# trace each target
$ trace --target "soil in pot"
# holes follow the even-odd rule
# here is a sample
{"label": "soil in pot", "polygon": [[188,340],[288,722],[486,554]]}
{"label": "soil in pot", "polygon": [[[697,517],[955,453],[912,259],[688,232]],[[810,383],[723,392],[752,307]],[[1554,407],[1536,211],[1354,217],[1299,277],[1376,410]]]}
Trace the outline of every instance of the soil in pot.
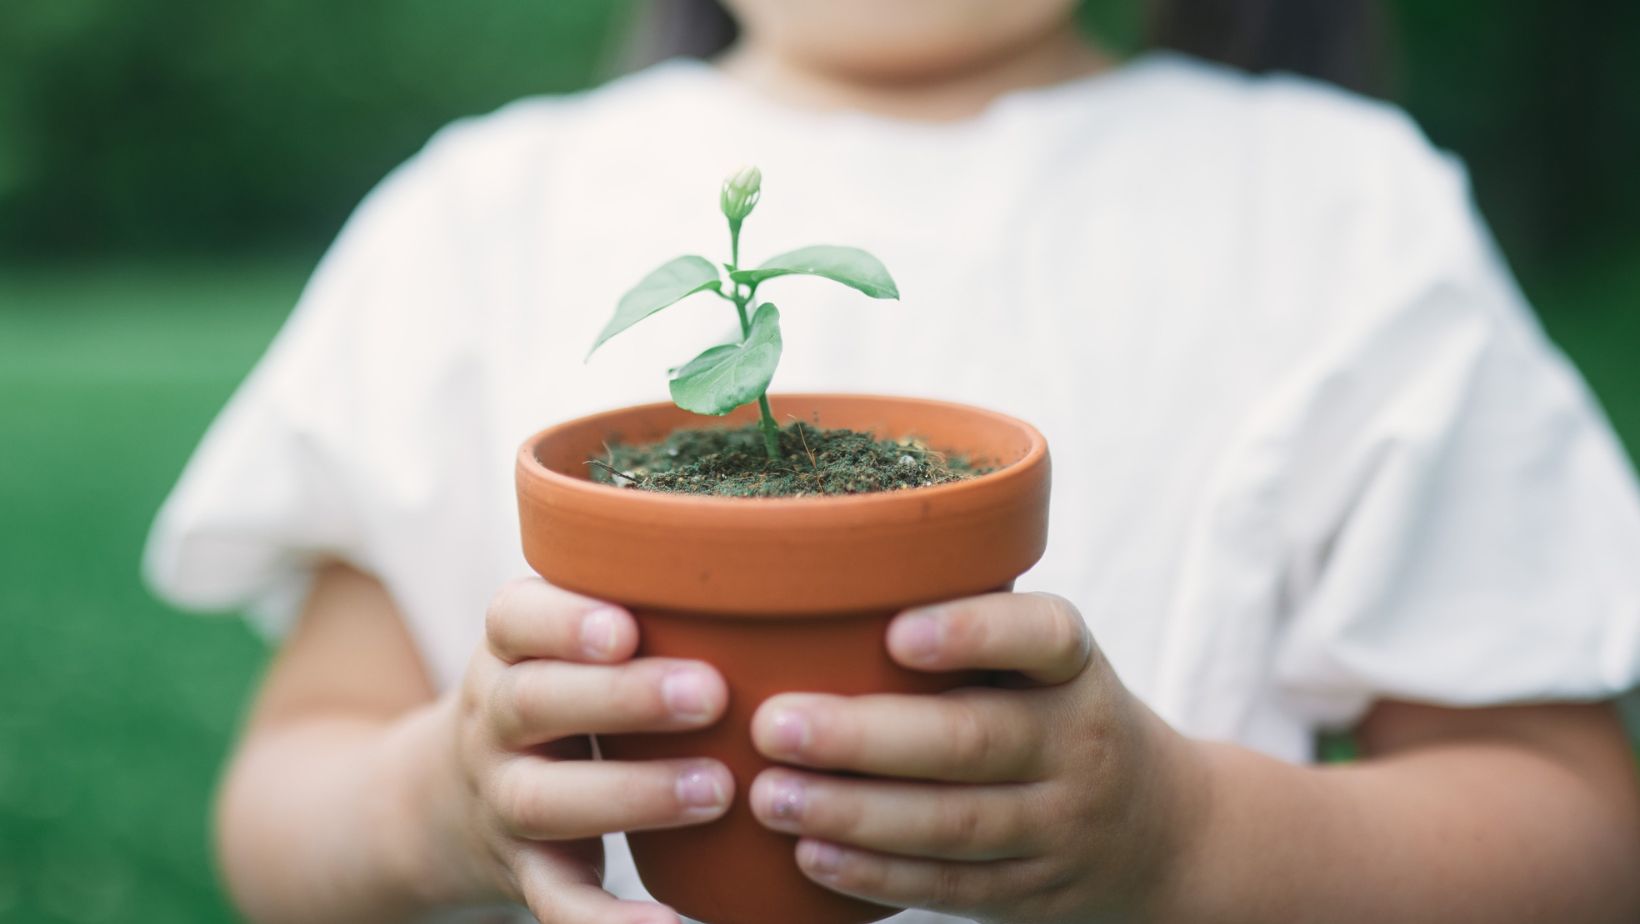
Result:
{"label": "soil in pot", "polygon": [[871,433],[847,429],[824,429],[798,420],[780,429],[781,459],[769,459],[759,426],[688,428],[677,430],[661,441],[637,444],[618,442],[608,445],[606,458],[588,460],[594,480],[615,486],[667,493],[736,497],[788,497],[863,494],[948,484],[984,474],[991,468],[966,457],[940,451],[915,438],[880,439]]}

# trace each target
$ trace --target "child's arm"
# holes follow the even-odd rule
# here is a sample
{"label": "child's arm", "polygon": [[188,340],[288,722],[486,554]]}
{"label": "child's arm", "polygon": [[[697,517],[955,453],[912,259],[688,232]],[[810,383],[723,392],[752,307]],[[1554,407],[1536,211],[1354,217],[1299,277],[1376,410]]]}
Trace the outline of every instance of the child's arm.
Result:
{"label": "child's arm", "polygon": [[721,815],[734,784],[724,767],[706,762],[631,764],[552,759],[586,757],[588,732],[685,729],[711,723],[727,699],[720,676],[704,665],[657,659],[630,660],[638,640],[629,614],[528,580],[498,593],[487,617],[486,644],[474,655],[461,689],[436,698],[392,601],[376,581],[339,565],[323,572],[297,630],[285,644],[266,679],[221,792],[218,817],[219,856],[230,890],[250,920],[312,923],[402,921],[437,906],[521,901],[549,924],[676,924],[676,914],[653,904],[616,901],[598,887],[602,832],[698,823]]}
{"label": "child's arm", "polygon": [[1218,805],[1193,852],[1192,875],[1173,900],[1181,920],[1298,920],[1322,907],[1336,921],[1632,922],[1640,918],[1640,811],[1632,753],[1610,705],[1595,704],[1459,710],[1387,702],[1374,709],[1359,732],[1366,760],[1323,770],[1298,768],[1226,745],[1207,749]]}
{"label": "child's arm", "polygon": [[[392,605],[373,580],[339,566],[322,573],[303,615],[267,673],[217,798],[218,859],[228,888],[247,918],[257,921],[389,921],[402,918],[418,906],[409,882],[391,858],[414,841],[404,793],[414,785],[407,766],[388,757],[416,734],[408,728],[427,725],[427,711],[436,698]],[[395,736],[393,729],[402,722],[406,729]]]}
{"label": "child's arm", "polygon": [[1068,602],[1028,594],[988,596],[897,618],[889,634],[889,651],[907,667],[930,670],[978,668],[1018,671],[1020,688],[960,691],[938,697],[786,695],[766,702],[753,724],[760,750],[788,763],[906,778],[905,782],[855,780],[782,769],[762,773],[750,793],[754,810],[769,827],[802,835],[798,863],[822,885],[880,901],[1012,922],[1119,920],[1234,922],[1312,920],[1382,922],[1633,921],[1640,917],[1640,809],[1631,754],[1609,707],[1594,704],[1458,711],[1389,703],[1377,707],[1360,730],[1367,759],[1336,769],[1292,766],[1234,746],[1191,741],[1177,734],[1123,689]]}

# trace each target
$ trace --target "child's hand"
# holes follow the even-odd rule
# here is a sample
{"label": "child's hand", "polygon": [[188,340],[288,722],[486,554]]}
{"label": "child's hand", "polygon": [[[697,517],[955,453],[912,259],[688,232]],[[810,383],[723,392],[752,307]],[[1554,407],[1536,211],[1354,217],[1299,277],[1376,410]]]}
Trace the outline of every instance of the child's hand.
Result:
{"label": "child's hand", "polygon": [[764,771],[751,789],[753,811],[769,828],[801,835],[796,858],[807,876],[834,890],[897,906],[932,908],[983,919],[1012,921],[1081,921],[1134,912],[1161,898],[1189,824],[1201,817],[1202,775],[1192,747],[1127,692],[1093,644],[1081,618],[1068,602],[1042,594],[998,594],[902,614],[891,624],[887,646],[897,662],[917,670],[993,669],[1012,671],[1007,689],[963,689],[939,696],[786,694],[766,701],[754,717],[754,739],[765,756],[786,763],[901,779],[864,780],[785,769]]}
{"label": "child's hand", "polygon": [[506,897],[524,902],[544,924],[660,924],[679,920],[672,911],[653,904],[617,901],[600,887],[602,864],[601,834],[610,832],[697,824],[721,816],[730,801],[734,782],[724,765],[710,760],[627,763],[591,760],[589,734],[686,730],[708,725],[720,716],[728,696],[722,678],[706,664],[657,658],[630,660],[638,642],[637,626],[626,611],[553,588],[537,579],[510,584],[491,602],[485,643],[471,660],[461,693],[448,705],[453,747],[450,764],[459,794],[454,813],[442,826],[473,873]]}

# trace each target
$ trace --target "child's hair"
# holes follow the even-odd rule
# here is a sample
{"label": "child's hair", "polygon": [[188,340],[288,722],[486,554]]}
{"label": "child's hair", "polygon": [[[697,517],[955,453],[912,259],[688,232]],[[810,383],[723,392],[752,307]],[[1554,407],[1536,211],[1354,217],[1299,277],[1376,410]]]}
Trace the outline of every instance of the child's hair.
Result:
{"label": "child's hair", "polygon": [[[1255,72],[1286,71],[1324,79],[1361,92],[1376,92],[1381,82],[1382,13],[1380,0],[1146,0],[1148,43],[1155,47],[1174,49]],[[629,62],[634,68],[676,56],[708,58],[726,49],[736,39],[736,24],[717,0],[651,0],[651,7],[630,51]]]}
{"label": "child's hair", "polygon": [[1179,50],[1255,72],[1284,71],[1320,78],[1362,92],[1378,92],[1384,76],[1382,72],[1383,15],[1380,0],[1149,0],[1149,40],[1156,46]]}

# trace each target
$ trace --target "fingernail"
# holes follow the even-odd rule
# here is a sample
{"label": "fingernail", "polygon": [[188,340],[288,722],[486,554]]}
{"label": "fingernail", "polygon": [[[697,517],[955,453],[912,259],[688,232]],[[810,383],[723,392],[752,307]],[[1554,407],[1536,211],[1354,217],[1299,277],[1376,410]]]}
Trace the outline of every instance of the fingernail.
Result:
{"label": "fingernail", "polygon": [[830,877],[839,872],[843,857],[843,851],[834,845],[822,842],[804,841],[799,845],[798,856],[799,863],[815,876]]}
{"label": "fingernail", "polygon": [[799,754],[804,750],[810,739],[809,720],[802,714],[792,710],[778,710],[772,718],[772,736],[775,749],[786,754]]}
{"label": "fingernail", "polygon": [[805,801],[805,793],[803,785],[791,778],[778,778],[760,793],[763,813],[770,821],[782,827],[795,827],[803,812]]}
{"label": "fingernail", "polygon": [[688,720],[700,720],[709,717],[712,711],[708,695],[706,678],[696,669],[681,669],[670,672],[663,677],[661,685],[662,698],[669,711],[676,717]]}
{"label": "fingernail", "polygon": [[612,607],[603,607],[586,614],[583,618],[580,629],[580,639],[584,653],[587,657],[597,660],[604,660],[613,656],[616,648],[616,638],[618,621],[622,612]]}
{"label": "fingernail", "polygon": [[717,768],[703,766],[690,769],[680,775],[676,784],[676,792],[678,800],[686,809],[714,811],[721,808],[727,801],[727,788]]}
{"label": "fingernail", "polygon": [[921,662],[931,661],[938,655],[943,641],[944,620],[938,610],[923,610],[904,614],[891,625],[890,643],[896,650],[909,659]]}

